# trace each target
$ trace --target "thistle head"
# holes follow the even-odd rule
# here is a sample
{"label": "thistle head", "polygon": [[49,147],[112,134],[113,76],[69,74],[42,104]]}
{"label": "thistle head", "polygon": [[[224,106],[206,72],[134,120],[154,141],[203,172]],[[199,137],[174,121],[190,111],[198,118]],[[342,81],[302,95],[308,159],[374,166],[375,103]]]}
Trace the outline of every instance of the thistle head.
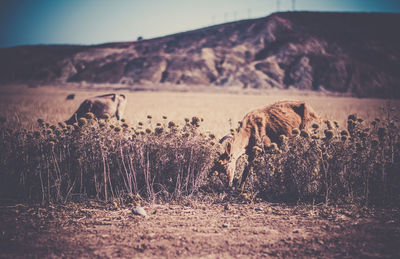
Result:
{"label": "thistle head", "polygon": [[81,117],[78,121],[78,125],[81,127],[87,124],[88,123],[87,119],[82,117],[82,119]]}
{"label": "thistle head", "polygon": [[351,120],[355,122],[357,119],[357,118],[356,114],[352,114],[348,116],[348,120]]}
{"label": "thistle head", "polygon": [[254,153],[261,153],[263,151],[262,148],[256,145],[257,146],[253,146],[253,148],[252,148]]}
{"label": "thistle head", "polygon": [[348,130],[342,130],[341,132],[341,136],[349,136],[350,135]]}
{"label": "thistle head", "polygon": [[67,125],[67,129],[71,132],[76,128],[72,125]]}
{"label": "thistle head", "polygon": [[159,135],[160,134],[162,134],[163,130],[163,128],[161,127],[156,127],[155,129],[155,133]]}
{"label": "thistle head", "polygon": [[100,117],[103,119],[107,121],[111,118],[111,115],[107,113],[105,113]]}
{"label": "thistle head", "polygon": [[278,149],[278,145],[277,144],[273,142],[274,143],[272,143],[268,146],[268,150],[272,152],[280,150]]}
{"label": "thistle head", "polygon": [[168,128],[173,128],[177,126],[177,124],[173,121],[169,121],[168,126]]}
{"label": "thistle head", "polygon": [[339,123],[336,121],[334,121],[334,124],[336,128],[339,128]]}
{"label": "thistle head", "polygon": [[115,126],[114,129],[115,132],[121,132],[121,127],[119,126]]}
{"label": "thistle head", "polygon": [[61,127],[59,128],[64,128],[62,129],[66,128],[67,124],[64,122],[60,122],[57,124]]}
{"label": "thistle head", "polygon": [[355,122],[352,120],[348,120],[347,122],[348,124],[348,128],[347,126],[348,130],[350,130],[354,129],[355,125]]}
{"label": "thistle head", "polygon": [[88,118],[86,119],[91,120],[95,118],[95,116],[92,112],[88,112],[85,114],[85,118]]}
{"label": "thistle head", "polygon": [[282,134],[282,135],[279,136],[279,140],[282,142],[284,142],[288,139],[287,136]]}
{"label": "thistle head", "polygon": [[195,116],[193,118],[192,116],[191,125],[194,126],[199,127],[200,125],[200,121],[201,119],[199,117]]}
{"label": "thistle head", "polygon": [[334,135],[334,132],[331,130],[325,130],[324,132],[325,136],[327,139],[331,139]]}
{"label": "thistle head", "polygon": [[300,135],[301,137],[308,138],[310,137],[309,133],[305,130],[303,130],[305,129],[301,130]]}

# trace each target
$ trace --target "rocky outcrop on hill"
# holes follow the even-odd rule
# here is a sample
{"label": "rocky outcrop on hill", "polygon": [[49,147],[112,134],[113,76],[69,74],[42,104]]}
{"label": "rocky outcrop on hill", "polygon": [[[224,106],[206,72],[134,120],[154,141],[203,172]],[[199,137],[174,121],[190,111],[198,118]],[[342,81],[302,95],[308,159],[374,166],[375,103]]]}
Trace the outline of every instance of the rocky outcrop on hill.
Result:
{"label": "rocky outcrop on hill", "polygon": [[0,49],[0,83],[33,82],[80,82],[125,84],[127,87],[146,84],[156,84],[161,87],[165,84],[205,85],[224,87],[239,86],[246,88],[294,88],[312,90],[328,90],[334,92],[347,93],[362,97],[400,97],[400,36],[397,32],[397,27],[400,23],[400,14],[356,13],[333,13],[290,12],[286,13],[276,13],[264,18],[239,21],[144,41],[113,43],[90,46],[25,46]]}

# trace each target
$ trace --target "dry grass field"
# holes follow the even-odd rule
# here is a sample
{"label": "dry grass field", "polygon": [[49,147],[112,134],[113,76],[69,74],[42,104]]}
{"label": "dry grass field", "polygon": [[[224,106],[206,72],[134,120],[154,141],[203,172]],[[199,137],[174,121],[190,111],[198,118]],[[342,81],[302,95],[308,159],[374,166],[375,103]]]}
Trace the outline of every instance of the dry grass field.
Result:
{"label": "dry grass field", "polygon": [[[162,133],[145,133],[132,137],[134,130],[93,120],[71,131],[66,126],[62,129],[55,125],[69,118],[85,98],[111,92],[72,88],[50,87],[28,88],[24,86],[2,86],[0,90],[0,139],[3,143],[0,149],[0,258],[82,258],[173,258],[289,258],[305,257],[318,258],[400,258],[400,210],[393,202],[399,200],[399,141],[398,122],[388,123],[400,115],[400,100],[366,99],[330,96],[314,93],[286,91],[227,93],[211,92],[120,92],[127,95],[128,103],[124,118],[134,128],[142,121],[147,128],[150,114],[153,127],[158,122],[164,123],[162,116],[181,124],[180,129],[164,127]],[[263,153],[256,162],[255,173],[245,193],[213,189],[212,178],[207,175],[217,154],[218,145],[203,132],[214,133],[218,138],[228,134],[249,111],[282,100],[306,100],[320,116],[340,123],[334,138],[313,139],[299,136],[291,137],[279,152]],[[199,129],[184,123],[184,119],[198,116],[204,119]],[[348,114],[356,114],[344,141],[338,133],[347,128]],[[141,205],[147,212],[147,216],[138,216],[131,212],[136,205]],[[24,192],[20,200],[1,195],[11,193]],[[38,126],[38,117],[55,126]],[[280,193],[295,195],[287,203]],[[279,202],[271,201],[270,193],[282,198]],[[66,96],[72,93],[76,95],[74,100],[66,100]]]}
{"label": "dry grass field", "polygon": [[[345,128],[348,114],[355,114],[363,119],[372,121],[375,117],[385,117],[388,104],[398,114],[400,110],[400,100],[365,99],[329,96],[312,92],[305,93],[297,91],[273,91],[260,94],[256,92],[231,93],[189,92],[128,92],[120,91],[128,96],[128,103],[124,117],[131,124],[136,125],[139,121],[146,122],[146,115],[152,115],[154,123],[162,121],[162,115],[168,116],[168,120],[174,120],[183,125],[185,118],[196,116],[202,117],[204,121],[202,125],[204,131],[209,131],[221,137],[228,133],[231,127],[236,128],[238,121],[242,120],[245,114],[250,111],[273,103],[282,100],[306,100],[320,116],[338,121]],[[47,122],[55,124],[68,119],[76,110],[84,99],[112,92],[110,91],[68,89],[53,87],[28,88],[24,86],[0,87],[0,110],[2,114],[11,120],[10,124],[20,123],[26,128],[31,129],[38,126],[36,120],[40,118]],[[75,100],[66,100],[66,96],[71,93],[76,93]]]}

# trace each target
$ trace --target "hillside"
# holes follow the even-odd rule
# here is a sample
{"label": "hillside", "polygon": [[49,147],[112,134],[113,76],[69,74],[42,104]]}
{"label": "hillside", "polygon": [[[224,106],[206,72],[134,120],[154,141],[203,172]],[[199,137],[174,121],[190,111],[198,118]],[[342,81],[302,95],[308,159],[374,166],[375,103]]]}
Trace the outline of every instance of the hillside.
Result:
{"label": "hillside", "polygon": [[56,45],[24,46],[0,49],[0,83],[65,83],[70,82],[113,83],[124,84],[128,87],[136,85],[155,84],[162,88],[164,84],[205,85],[222,87],[239,86],[246,88],[294,88],[310,90],[325,90],[351,94],[361,97],[393,97],[400,98],[400,36],[397,32],[397,27],[400,23],[400,14],[356,13],[333,13],[289,12],[287,13],[276,13],[264,18],[239,21],[153,39],[133,42],[112,43],[90,46]]}

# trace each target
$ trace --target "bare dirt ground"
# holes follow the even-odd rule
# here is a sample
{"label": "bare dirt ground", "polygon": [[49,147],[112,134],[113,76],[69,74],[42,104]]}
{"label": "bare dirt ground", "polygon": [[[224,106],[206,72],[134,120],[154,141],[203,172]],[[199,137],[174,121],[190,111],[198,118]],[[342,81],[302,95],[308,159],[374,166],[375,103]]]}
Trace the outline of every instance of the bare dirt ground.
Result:
{"label": "bare dirt ground", "polygon": [[396,209],[362,209],[353,207],[295,206],[268,203],[238,204],[185,203],[178,205],[169,204],[161,205],[144,205],[148,217],[134,215],[131,210],[133,205],[121,206],[88,202],[80,205],[75,204],[51,206],[46,208],[22,205],[1,206],[0,241],[0,258],[53,258],[57,257],[78,258],[113,258],[117,257],[130,258],[214,258],[307,257],[330,258],[400,258],[400,211]]}

